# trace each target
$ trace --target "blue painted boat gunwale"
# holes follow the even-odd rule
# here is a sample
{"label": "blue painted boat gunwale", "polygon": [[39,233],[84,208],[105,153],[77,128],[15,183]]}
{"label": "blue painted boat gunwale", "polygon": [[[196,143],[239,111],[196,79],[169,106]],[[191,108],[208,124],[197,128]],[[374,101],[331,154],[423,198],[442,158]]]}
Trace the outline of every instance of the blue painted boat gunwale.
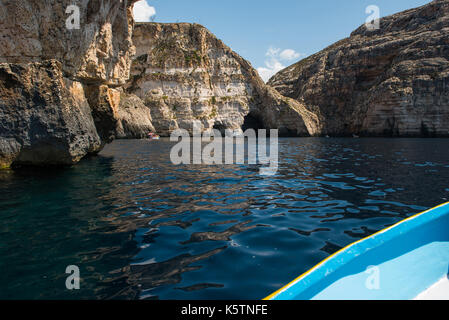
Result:
{"label": "blue painted boat gunwale", "polygon": [[[431,240],[433,241],[444,232],[444,237],[446,237],[449,231],[441,230],[435,233],[435,239],[432,238],[434,232],[432,228],[437,228],[444,229],[443,223],[449,226],[449,203],[446,203],[408,218],[376,233],[366,238],[360,240],[342,249],[329,257],[290,283],[264,299],[267,300],[286,300],[297,299],[301,297],[308,299],[313,298],[304,294],[308,291],[313,293],[313,287],[319,285],[323,286],[326,281],[346,266],[354,262],[357,258],[371,253],[385,245],[392,243],[414,232],[416,234],[426,232],[430,234],[429,239],[411,239],[409,247],[417,246],[425,244]],[[449,244],[449,236],[447,239]]]}

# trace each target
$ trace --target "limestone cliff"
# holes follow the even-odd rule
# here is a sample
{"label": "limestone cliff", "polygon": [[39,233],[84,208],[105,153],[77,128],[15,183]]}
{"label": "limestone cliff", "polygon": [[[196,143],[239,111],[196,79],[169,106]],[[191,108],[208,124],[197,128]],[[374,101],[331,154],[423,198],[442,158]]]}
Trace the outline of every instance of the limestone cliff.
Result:
{"label": "limestone cliff", "polygon": [[83,86],[79,83],[63,77],[60,63],[53,60],[41,63],[31,63],[27,65],[0,63],[0,125],[0,167],[9,166],[12,162],[26,164],[48,165],[55,164],[74,164],[87,154],[97,151],[101,146],[101,141],[96,130],[89,105],[85,97]]}
{"label": "limestone cliff", "polygon": [[302,102],[308,109],[321,114],[322,134],[339,135],[360,134],[365,135],[422,136],[449,136],[449,1],[441,0],[415,9],[409,10],[381,19],[379,30],[369,31],[363,26],[354,31],[350,37],[338,42],[318,53],[283,70],[270,79],[269,84],[275,88],[282,94]]}
{"label": "limestone cliff", "polygon": [[[0,62],[9,63],[18,63],[39,62],[51,59],[61,62],[64,74],[81,81],[114,85],[124,84],[128,80],[131,60],[134,50],[132,44],[132,30],[133,26],[132,5],[135,1],[117,0],[52,0],[48,1],[32,0],[0,0]],[[75,4],[79,9],[79,29],[67,28],[67,22],[71,17],[72,12],[69,7]]]}
{"label": "limestone cliff", "polygon": [[[82,0],[74,2],[70,0],[51,0],[47,1],[35,0],[0,0],[0,166],[6,167],[12,164],[73,164],[87,154],[97,152],[115,136],[117,128],[123,128],[123,113],[119,110],[121,93],[117,87],[125,83],[129,77],[131,58],[135,52],[132,43],[132,31],[133,27],[132,6],[135,1],[99,0]],[[78,5],[80,21],[79,28],[67,28],[67,20],[71,17],[69,7],[74,4]]]}
{"label": "limestone cliff", "polygon": [[147,133],[156,131],[152,123],[152,117],[149,109],[140,98],[132,94],[127,94],[121,91],[120,103],[116,117],[118,121],[116,129],[116,138],[121,139],[125,139],[129,138],[134,139],[138,139],[147,138]]}
{"label": "limestone cliff", "polygon": [[[197,24],[177,23],[173,24],[139,23],[134,29],[133,42],[136,47],[136,58],[132,66],[130,83],[126,86],[126,90],[142,99],[151,112],[152,122],[157,132],[162,135],[168,135],[174,130],[181,128],[191,130],[194,121],[200,121],[205,132],[214,128],[222,130],[227,129],[239,130],[247,125],[279,129],[281,134],[309,136],[317,131],[317,117],[306,109],[298,102],[282,96],[275,90],[265,85],[257,73],[248,62],[234,52],[205,28]],[[249,124],[249,119],[256,123]]]}

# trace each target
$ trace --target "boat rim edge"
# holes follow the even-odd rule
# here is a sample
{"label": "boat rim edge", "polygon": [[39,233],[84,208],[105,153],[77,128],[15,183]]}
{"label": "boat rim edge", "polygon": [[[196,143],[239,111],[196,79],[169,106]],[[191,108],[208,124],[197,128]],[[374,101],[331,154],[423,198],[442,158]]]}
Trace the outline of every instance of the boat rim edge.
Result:
{"label": "boat rim edge", "polygon": [[420,216],[436,209],[444,206],[449,205],[449,202],[446,202],[426,210],[422,212],[415,214],[396,223],[390,226],[378,231],[375,233],[369,236],[356,241],[344,247],[323,260],[316,265],[305,272],[290,282],[263,299],[261,299],[267,301],[272,300],[280,294],[294,285],[314,271],[339,254],[362,242],[367,240],[380,234],[388,231],[406,222],[414,219]]}

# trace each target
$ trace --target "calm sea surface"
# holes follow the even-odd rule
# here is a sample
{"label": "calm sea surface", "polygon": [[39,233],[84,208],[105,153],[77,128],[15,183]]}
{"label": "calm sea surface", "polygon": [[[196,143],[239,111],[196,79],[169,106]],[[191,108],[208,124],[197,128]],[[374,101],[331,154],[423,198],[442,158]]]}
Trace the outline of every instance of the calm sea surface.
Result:
{"label": "calm sea surface", "polygon": [[[107,147],[99,156],[83,160],[79,165],[64,169],[29,169],[18,171],[0,171],[0,299],[262,299],[342,247],[416,213],[449,200],[449,139],[296,139],[280,139],[279,154],[280,166],[277,176],[261,177],[257,165],[198,166],[173,166],[169,158],[172,143],[166,141],[117,141]],[[77,265],[81,272],[81,290],[66,290],[67,265]]]}

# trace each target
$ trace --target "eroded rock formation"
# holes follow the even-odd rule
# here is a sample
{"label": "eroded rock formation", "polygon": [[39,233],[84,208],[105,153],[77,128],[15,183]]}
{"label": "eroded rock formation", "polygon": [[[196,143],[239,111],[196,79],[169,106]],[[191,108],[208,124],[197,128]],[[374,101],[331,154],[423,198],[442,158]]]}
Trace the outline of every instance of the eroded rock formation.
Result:
{"label": "eroded rock formation", "polygon": [[[123,127],[119,110],[121,93],[118,87],[128,81],[131,61],[134,51],[132,43],[132,31],[133,27],[132,6],[135,0],[82,0],[74,2],[70,0],[52,0],[48,1],[34,0],[0,0],[0,166],[5,167],[15,164],[70,164],[75,163],[88,153],[98,152],[104,144],[112,140],[118,128]],[[67,9],[74,4],[78,6],[80,19],[79,29],[67,28],[67,22],[75,12]]]}
{"label": "eroded rock formation", "polygon": [[312,135],[349,135],[353,134],[406,136],[410,135],[449,136],[449,0],[441,0],[382,19],[379,31],[368,31],[364,25],[353,32],[351,36],[280,72],[266,85],[249,63],[233,51],[202,26],[194,24],[137,24],[133,34],[132,6],[135,0],[81,0],[76,3],[79,9],[80,29],[67,28],[67,20],[74,12],[67,9],[73,4],[71,0],[0,0],[0,168],[15,164],[73,164],[89,153],[96,153],[114,138],[143,138],[151,130],[165,136],[177,128],[192,129],[193,122],[199,121],[205,131],[213,129],[238,129],[249,127],[278,128],[281,135],[307,136]]}
{"label": "eroded rock formation", "polygon": [[120,104],[116,116],[117,121],[116,132],[116,137],[119,139],[135,138],[136,139],[147,138],[148,133],[156,131],[153,125],[150,110],[143,102],[140,98],[132,94],[128,94],[121,92]]}
{"label": "eroded rock formation", "polygon": [[[19,63],[38,62],[53,59],[61,62],[64,74],[84,82],[101,83],[111,85],[118,85],[123,84],[128,80],[131,58],[134,52],[132,44],[132,30],[133,26],[132,5],[135,1],[128,0],[52,0],[48,1],[32,0],[0,0],[0,62],[9,63]],[[80,20],[79,29],[68,28],[67,24],[74,12],[67,9],[74,4],[78,7]]]}
{"label": "eroded rock formation", "polygon": [[85,97],[83,86],[79,83],[63,77],[61,64],[53,59],[42,63],[18,64],[10,64],[0,63],[0,167],[7,167],[13,162],[28,164],[73,164],[89,153],[95,153],[101,149],[101,141],[96,130],[89,105]]}
{"label": "eroded rock formation", "polygon": [[300,101],[311,111],[321,115],[321,134],[338,135],[347,135],[358,134],[362,135],[415,136],[449,136],[449,0],[439,0],[418,8],[406,11],[381,19],[379,30],[369,31],[363,26],[354,31],[351,36],[281,71],[270,80],[269,84],[278,90],[281,94]]}
{"label": "eroded rock formation", "polygon": [[205,28],[199,25],[183,23],[168,24],[150,23],[136,24],[132,41],[136,47],[136,58],[133,63],[130,82],[126,90],[142,99],[151,111],[152,122],[157,132],[162,135],[168,135],[174,130],[181,128],[191,131],[194,121],[200,121],[204,132],[214,128],[222,130],[229,129],[240,130],[245,122],[245,118],[251,117],[264,128],[278,128],[281,134],[307,136],[316,132],[318,124],[317,117],[302,106],[299,102],[282,96],[275,90],[266,86],[257,73],[248,62],[234,52]]}

